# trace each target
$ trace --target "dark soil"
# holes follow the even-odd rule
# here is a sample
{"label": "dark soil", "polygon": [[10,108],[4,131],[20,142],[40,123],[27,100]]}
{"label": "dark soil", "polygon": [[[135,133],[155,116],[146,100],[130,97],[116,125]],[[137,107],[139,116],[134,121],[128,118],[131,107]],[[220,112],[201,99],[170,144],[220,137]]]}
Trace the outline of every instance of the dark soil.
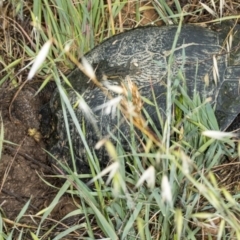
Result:
{"label": "dark soil", "polygon": [[[44,150],[45,146],[44,141],[39,136],[34,138],[28,135],[28,130],[31,128],[38,130],[40,125],[40,118],[39,111],[49,99],[49,95],[44,94],[44,99],[42,94],[35,96],[37,83],[34,88],[32,84],[23,88],[13,102],[11,110],[11,114],[9,114],[9,108],[11,101],[16,94],[16,90],[10,91],[3,87],[0,90],[0,101],[2,120],[4,131],[4,148],[0,163],[0,204],[3,214],[7,222],[14,221],[26,203],[31,199],[30,205],[25,215],[29,215],[21,220],[33,224],[32,219],[36,213],[48,206],[56,195],[57,191],[43,182],[42,178],[56,186],[60,185],[62,181],[52,177],[53,173],[52,169],[49,165],[47,159],[47,155]],[[67,214],[77,208],[69,196],[64,196],[50,216],[55,220],[59,220]],[[36,223],[38,219],[34,219],[35,224]]]}
{"label": "dark soil", "polygon": [[[9,105],[16,91],[9,91],[4,88],[0,89],[2,120],[4,131],[4,141],[5,139],[4,149],[0,164],[0,176],[1,186],[0,203],[4,213],[7,218],[14,219],[18,214],[26,202],[31,198],[31,204],[28,211],[36,212],[43,207],[45,201],[50,199],[52,194],[50,188],[40,179],[40,175],[43,179],[45,174],[51,174],[51,169],[47,163],[46,153],[44,151],[45,146],[43,140],[37,141],[28,135],[28,128],[39,128],[39,118],[38,113],[41,103],[39,97],[34,97],[34,90],[28,87],[20,91],[20,92],[12,105],[11,112],[11,117],[9,113]],[[27,102],[31,102],[32,110],[27,104]],[[5,142],[9,140],[9,144]]]}

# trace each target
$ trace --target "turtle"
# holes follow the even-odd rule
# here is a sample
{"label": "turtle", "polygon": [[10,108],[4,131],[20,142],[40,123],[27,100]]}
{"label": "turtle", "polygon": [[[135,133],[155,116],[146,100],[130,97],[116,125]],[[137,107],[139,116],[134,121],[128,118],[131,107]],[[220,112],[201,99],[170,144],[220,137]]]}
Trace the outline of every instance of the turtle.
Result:
{"label": "turtle", "polygon": [[[53,118],[54,130],[50,137],[51,140],[48,149],[52,156],[71,165],[70,149],[72,147],[78,173],[89,173],[87,157],[86,142],[92,151],[102,136],[111,136],[113,143],[119,142],[125,148],[130,137],[131,128],[129,122],[125,119],[122,124],[118,123],[124,118],[113,110],[105,111],[103,105],[110,100],[105,92],[112,94],[112,99],[118,98],[119,94],[111,90],[110,86],[130,86],[126,83],[131,82],[133,87],[137,88],[137,93],[153,104],[140,100],[141,109],[144,109],[160,131],[162,127],[157,112],[159,111],[164,120],[166,113],[166,105],[167,81],[169,74],[173,82],[177,79],[180,85],[184,81],[189,95],[193,96],[194,92],[198,92],[202,98],[212,98],[211,104],[215,111],[220,130],[225,130],[240,112],[240,96],[239,89],[240,67],[237,60],[230,63],[230,53],[222,46],[227,34],[222,32],[217,32],[200,26],[190,25],[183,25],[179,31],[177,26],[153,26],[136,28],[111,37],[100,44],[84,55],[83,60],[92,66],[101,85],[96,87],[87,76],[78,68],[74,69],[67,77],[72,87],[65,86],[68,98],[74,109],[79,124],[84,127],[86,144],[80,137],[71,114],[67,111],[68,127],[65,126],[64,115],[59,95],[58,87],[53,94],[50,103],[50,107]],[[109,162],[110,158],[104,147],[94,151],[100,162],[105,165]],[[89,119],[81,108],[76,104],[79,100],[81,95],[92,112],[93,120]],[[68,140],[69,133],[71,138],[71,145]],[[238,57],[237,48],[233,49]],[[178,40],[174,47],[174,39]],[[183,77],[178,77],[180,72]],[[70,130],[68,134],[67,128]]]}

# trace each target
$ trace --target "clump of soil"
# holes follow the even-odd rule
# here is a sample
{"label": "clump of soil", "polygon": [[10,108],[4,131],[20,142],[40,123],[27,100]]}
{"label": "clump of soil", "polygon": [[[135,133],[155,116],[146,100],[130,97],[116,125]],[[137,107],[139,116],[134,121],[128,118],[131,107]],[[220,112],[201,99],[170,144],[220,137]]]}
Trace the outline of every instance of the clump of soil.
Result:
{"label": "clump of soil", "polygon": [[[14,224],[14,221],[26,203],[31,199],[30,205],[25,215],[26,217],[22,218],[20,222],[26,222],[37,227],[36,223],[41,219],[33,216],[44,208],[48,207],[51,202],[58,192],[46,184],[41,178],[45,179],[55,186],[61,184],[60,180],[56,178],[48,177],[54,173],[47,160],[47,154],[44,150],[45,144],[41,137],[29,136],[29,129],[35,129],[39,134],[40,122],[40,111],[45,105],[49,101],[50,95],[45,93],[34,96],[37,90],[36,83],[26,85],[16,96],[16,90],[11,91],[3,87],[0,88],[0,108],[4,133],[4,148],[0,162],[0,205],[2,214],[5,218],[6,222]],[[49,217],[53,217],[54,221],[62,219],[68,213],[76,209],[76,207],[71,198],[65,194],[54,209]],[[75,222],[74,218],[67,221]],[[14,98],[13,105],[10,104]],[[8,108],[12,106],[10,111]]]}
{"label": "clump of soil", "polygon": [[35,91],[32,87],[27,87],[21,90],[16,98],[13,102],[11,110],[9,111],[10,103],[14,96],[15,91],[10,91],[2,87],[0,90],[1,108],[2,122],[4,130],[4,134],[5,146],[0,163],[0,181],[1,185],[0,204],[6,217],[12,219],[16,217],[26,202],[31,198],[31,203],[29,211],[34,210],[34,212],[40,210],[46,200],[50,198],[50,191],[52,191],[39,177],[51,173],[51,169],[48,165],[47,160],[47,155],[44,150],[45,145],[42,139],[35,139],[27,134],[30,128],[39,129],[39,113],[38,113],[42,103],[39,96],[34,97]]}

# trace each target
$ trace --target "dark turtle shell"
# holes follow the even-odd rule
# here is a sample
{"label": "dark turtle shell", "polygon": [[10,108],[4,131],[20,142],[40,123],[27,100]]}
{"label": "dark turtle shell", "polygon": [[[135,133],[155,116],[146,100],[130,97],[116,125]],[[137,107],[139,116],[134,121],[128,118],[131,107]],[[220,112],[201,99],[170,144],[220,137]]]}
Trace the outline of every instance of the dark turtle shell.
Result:
{"label": "dark turtle shell", "polygon": [[[86,54],[85,57],[89,63],[98,68],[97,72],[97,76],[101,81],[104,75],[111,80],[111,84],[119,84],[119,82],[126,82],[129,78],[138,88],[141,95],[153,102],[153,91],[156,98],[157,104],[161,114],[164,118],[166,110],[167,77],[171,77],[172,80],[185,81],[190,97],[196,91],[200,93],[203,98],[212,97],[212,104],[216,109],[217,118],[221,129],[225,129],[233,120],[240,111],[239,98],[239,85],[240,68],[236,66],[228,67],[228,60],[229,55],[222,45],[223,40],[218,33],[201,27],[187,25],[182,27],[180,34],[176,36],[178,26],[155,27],[139,28],[116,35],[108,39]],[[100,140],[99,137],[108,135],[110,131],[119,126],[119,115],[106,114],[104,110],[96,108],[109,100],[100,88],[90,86],[88,79],[77,67],[68,77],[74,89],[67,89],[69,100],[74,105],[78,99],[75,90],[83,95],[86,102],[94,112],[95,122],[100,134],[97,134],[92,124],[79,107],[74,110],[81,127],[84,119],[85,131],[85,138],[89,147],[93,149],[96,143]],[[51,110],[55,118],[55,134],[56,138],[51,142],[50,151],[56,158],[70,162],[70,153],[63,111],[58,96],[58,91],[57,89],[51,100]],[[79,172],[86,172],[88,168],[86,161],[86,150],[73,121],[69,114],[68,118],[73,150]],[[114,134],[124,147],[129,139],[130,133],[130,128],[128,124],[124,122],[118,129],[122,134]],[[145,102],[144,107],[148,113],[155,125],[161,127],[156,111],[156,107],[146,103]],[[96,151],[98,157],[102,162],[107,163],[108,158],[104,148]],[[177,42],[176,47],[172,49],[175,37],[177,37]]]}

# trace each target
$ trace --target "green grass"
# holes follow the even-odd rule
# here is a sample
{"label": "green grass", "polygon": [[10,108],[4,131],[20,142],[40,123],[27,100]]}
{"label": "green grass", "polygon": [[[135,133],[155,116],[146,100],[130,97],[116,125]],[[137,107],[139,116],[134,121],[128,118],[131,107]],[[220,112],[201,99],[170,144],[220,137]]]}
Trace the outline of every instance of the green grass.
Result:
{"label": "green grass", "polygon": [[[108,7],[102,0],[92,1],[92,5],[89,11],[89,0],[74,5],[73,1],[57,0],[47,1],[35,0],[31,10],[31,17],[35,30],[33,36],[35,48],[21,44],[26,58],[33,60],[45,42],[53,38],[53,43],[46,59],[38,72],[38,76],[47,76],[43,86],[51,79],[55,80],[60,93],[66,125],[67,121],[66,113],[69,111],[89,156],[89,163],[93,176],[96,180],[92,190],[84,181],[86,175],[77,175],[75,165],[72,172],[69,168],[69,174],[61,176],[65,181],[49,206],[32,216],[32,218],[41,218],[40,223],[35,230],[25,225],[18,233],[18,239],[24,239],[24,231],[28,230],[33,239],[62,239],[66,236],[75,236],[81,239],[186,239],[199,239],[203,231],[211,240],[214,235],[218,239],[240,239],[238,193],[229,193],[224,186],[219,186],[217,178],[211,171],[213,167],[222,163],[225,155],[233,157],[238,156],[236,151],[234,142],[229,138],[218,140],[204,136],[202,132],[209,129],[218,131],[218,126],[213,110],[208,102],[203,100],[196,93],[191,100],[182,87],[177,93],[182,97],[172,98],[172,79],[168,80],[169,89],[168,96],[169,110],[173,103],[177,106],[177,114],[175,118],[168,111],[166,123],[161,119],[165,132],[155,132],[162,139],[164,143],[154,144],[148,140],[145,152],[138,154],[133,146],[134,140],[129,142],[132,154],[126,154],[119,143],[115,148],[109,141],[106,146],[112,156],[118,156],[112,164],[112,168],[108,169],[108,174],[115,173],[110,180],[110,184],[106,185],[105,178],[99,177],[101,170],[97,159],[85,140],[83,131],[59,79],[67,80],[62,76],[66,71],[74,67],[73,62],[104,39],[116,33],[121,29],[117,23],[117,16],[128,1],[115,1],[111,6],[111,15],[106,14]],[[72,226],[66,227],[61,231],[56,229],[61,223],[52,221],[51,227],[47,231],[45,225],[52,211],[62,196],[66,193],[70,194],[76,202],[78,209],[70,213],[61,220],[80,214],[84,220]],[[179,2],[175,0],[172,8],[164,1],[154,2],[154,7],[165,24],[173,23],[178,25],[183,16]],[[16,231],[13,226],[7,233],[5,229],[6,220],[0,214],[0,239],[12,239]],[[11,69],[21,63],[22,57],[5,66],[6,76],[0,82],[5,81],[12,73]],[[28,206],[29,201],[24,207],[15,221],[17,227]],[[17,14],[22,14],[23,4],[20,0],[16,6]],[[135,14],[135,22],[141,20],[141,13],[137,10]],[[0,151],[2,147],[3,126],[1,128]],[[196,15],[204,9],[194,10]],[[145,179],[144,183],[136,187],[137,183],[141,182]],[[145,138],[149,140],[151,136],[146,134]],[[78,235],[77,230],[85,235]],[[155,174],[153,183],[151,176]],[[72,152],[73,164],[74,166],[74,157]]]}

